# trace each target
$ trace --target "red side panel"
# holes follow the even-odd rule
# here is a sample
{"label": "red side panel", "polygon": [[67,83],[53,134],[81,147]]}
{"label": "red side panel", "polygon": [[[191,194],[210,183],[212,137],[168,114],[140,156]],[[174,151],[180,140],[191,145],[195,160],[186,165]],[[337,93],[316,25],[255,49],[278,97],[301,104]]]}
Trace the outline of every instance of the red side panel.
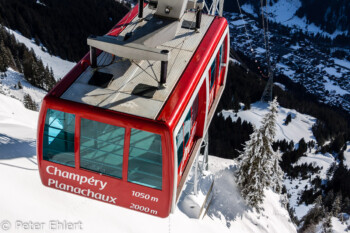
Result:
{"label": "red side panel", "polygon": [[167,122],[173,129],[180,118],[185,109],[188,102],[193,94],[195,89],[207,66],[209,61],[219,42],[228,24],[226,18],[220,18],[216,17],[212,23],[209,29],[189,63],[176,87],[167,102],[157,119],[158,120]]}

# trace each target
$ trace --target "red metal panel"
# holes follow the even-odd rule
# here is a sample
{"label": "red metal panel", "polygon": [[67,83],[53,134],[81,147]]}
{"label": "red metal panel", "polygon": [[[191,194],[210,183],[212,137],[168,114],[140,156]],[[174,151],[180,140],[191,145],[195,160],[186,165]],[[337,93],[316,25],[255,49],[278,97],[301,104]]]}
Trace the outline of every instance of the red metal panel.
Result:
{"label": "red metal panel", "polygon": [[[169,129],[165,124],[146,119],[135,118],[111,111],[68,101],[51,96],[46,96],[43,102],[39,117],[37,150],[39,170],[42,182],[46,186],[77,194],[109,203],[143,212],[161,217],[165,217],[169,215],[171,206],[173,183],[173,155],[171,137]],[[76,160],[79,159],[80,117],[104,123],[126,128],[126,136],[124,148],[124,152],[129,152],[130,131],[131,127],[137,129],[159,134],[162,138],[163,166],[162,190],[159,190],[128,182],[127,181],[127,155],[124,153],[123,162],[123,180],[94,172],[62,165],[43,160],[43,138],[45,122],[45,115],[48,108],[76,115],[76,123],[75,146]],[[146,195],[149,199],[142,198],[135,196],[138,194]],[[100,186],[91,184],[94,179]],[[80,177],[83,181],[77,181],[76,177]],[[100,185],[105,183],[105,188]],[[57,174],[52,171],[59,171]],[[75,164],[78,165],[78,160]]]}
{"label": "red metal panel", "polygon": [[185,109],[199,81],[207,66],[209,61],[219,42],[228,24],[226,18],[220,18],[216,17],[212,23],[206,34],[199,46],[197,50],[191,59],[176,87],[173,91],[166,104],[159,115],[157,119],[160,121],[165,121],[173,130],[176,125]]}

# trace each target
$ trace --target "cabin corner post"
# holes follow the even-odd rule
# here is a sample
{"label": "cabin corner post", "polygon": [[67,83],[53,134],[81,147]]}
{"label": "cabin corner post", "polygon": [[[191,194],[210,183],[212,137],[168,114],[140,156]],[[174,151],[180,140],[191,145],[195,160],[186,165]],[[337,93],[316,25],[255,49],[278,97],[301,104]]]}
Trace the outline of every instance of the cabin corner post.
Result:
{"label": "cabin corner post", "polygon": [[96,54],[97,52],[95,47],[90,46],[90,63],[92,68],[97,68],[97,54]]}
{"label": "cabin corner post", "polygon": [[[160,84],[163,85],[166,83],[167,75],[168,61],[161,61],[161,71]],[[161,53],[164,54],[168,54],[169,52],[169,50],[162,50]]]}

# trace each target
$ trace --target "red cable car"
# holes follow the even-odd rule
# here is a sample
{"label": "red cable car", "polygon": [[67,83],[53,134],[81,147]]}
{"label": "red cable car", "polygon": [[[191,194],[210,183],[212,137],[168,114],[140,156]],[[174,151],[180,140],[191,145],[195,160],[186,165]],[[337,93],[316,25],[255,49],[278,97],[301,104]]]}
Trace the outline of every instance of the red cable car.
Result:
{"label": "red cable car", "polygon": [[40,110],[37,146],[38,164],[42,183],[46,186],[161,217],[166,217],[174,210],[182,188],[195,157],[199,154],[200,147],[225,86],[227,72],[229,45],[229,29],[225,18],[202,13],[202,5],[194,3],[189,11],[189,1],[158,0],[157,4],[140,4],[129,12],[107,35],[100,37],[89,37],[90,52],[52,89],[44,99]]}

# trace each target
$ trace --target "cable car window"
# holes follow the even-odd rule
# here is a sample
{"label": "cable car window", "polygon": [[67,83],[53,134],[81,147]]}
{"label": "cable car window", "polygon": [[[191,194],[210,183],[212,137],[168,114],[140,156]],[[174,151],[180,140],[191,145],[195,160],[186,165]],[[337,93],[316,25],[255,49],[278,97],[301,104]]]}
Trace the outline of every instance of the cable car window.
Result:
{"label": "cable car window", "polygon": [[223,43],[220,48],[220,66],[222,62],[223,64],[224,60],[223,62],[223,57],[224,53],[223,55],[224,51],[224,43]]}
{"label": "cable car window", "polygon": [[125,129],[123,128],[103,123],[82,118],[81,121],[80,155],[80,167],[89,170],[97,172],[103,174],[119,178],[122,178],[123,152],[124,147],[124,143]]}
{"label": "cable car window", "polygon": [[188,112],[184,122],[184,145],[187,145],[187,143],[190,137],[191,129],[192,126],[191,121],[191,110],[190,108],[189,112]]}
{"label": "cable car window", "polygon": [[178,160],[177,158],[178,163],[178,167],[179,166],[182,160],[183,156],[184,149],[184,145],[183,141],[184,137],[183,125],[182,125],[176,137],[177,152]]}
{"label": "cable car window", "polygon": [[184,146],[185,148],[187,144],[191,135],[191,133],[195,132],[191,132],[198,115],[198,110],[199,98],[197,94],[192,106],[187,114],[185,119],[176,137],[177,152],[178,160],[178,167],[182,161],[184,150]]}
{"label": "cable car window", "polygon": [[50,109],[48,109],[46,116],[44,131],[43,152],[43,159],[49,161],[57,163],[74,167],[75,166],[74,145],[75,119],[75,115],[71,114]]}
{"label": "cable car window", "polygon": [[211,90],[214,85],[215,80],[216,76],[215,78],[216,70],[216,58],[215,58],[211,66],[210,71],[211,71],[210,76],[210,88]]}
{"label": "cable car window", "polygon": [[162,190],[162,157],[161,136],[157,134],[147,132],[141,130],[133,129],[131,130],[130,145],[128,167],[128,181],[134,183]]}

